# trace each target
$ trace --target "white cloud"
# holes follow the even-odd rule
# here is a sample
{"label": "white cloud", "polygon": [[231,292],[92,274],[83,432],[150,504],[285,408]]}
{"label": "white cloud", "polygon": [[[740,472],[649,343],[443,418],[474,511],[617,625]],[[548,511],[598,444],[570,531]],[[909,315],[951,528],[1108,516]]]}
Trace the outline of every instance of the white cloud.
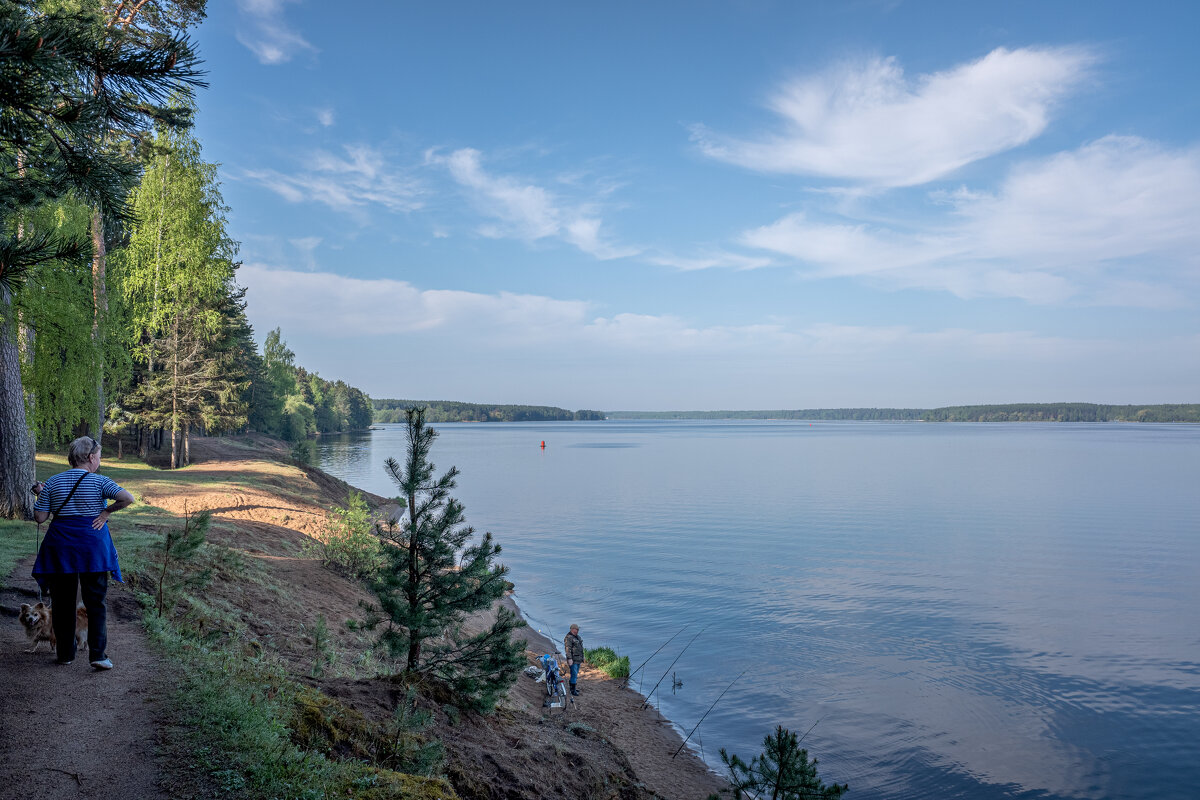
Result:
{"label": "white cloud", "polygon": [[799,212],[785,217],[771,224],[748,231],[741,236],[741,244],[783,254],[815,267],[823,276],[860,275],[900,270],[940,260],[958,251],[946,238],[932,237],[922,238],[910,233],[900,233],[863,224],[829,224],[810,221],[805,213]]}
{"label": "white cloud", "polygon": [[260,62],[269,65],[277,65],[291,60],[297,53],[307,51],[315,53],[316,49],[283,20],[283,7],[285,0],[236,0],[241,16],[236,33],[237,40],[253,52]]}
{"label": "white cloud", "polygon": [[481,152],[464,147],[444,156],[430,150],[426,157],[428,163],[444,167],[480,212],[493,220],[479,227],[480,234],[493,238],[516,238],[530,242],[548,238],[560,239],[599,259],[605,260],[637,255],[639,249],[614,244],[601,235],[602,220],[591,203],[570,203],[541,186],[509,176],[490,174],[483,169]]}
{"label": "white cloud", "polygon": [[251,321],[259,331],[280,326],[307,366],[348,377],[363,376],[359,385],[382,396],[452,397],[552,403],[595,408],[790,408],[868,405],[925,406],[978,402],[1091,400],[1101,402],[1143,402],[1194,395],[1200,370],[1200,336],[1131,341],[1118,332],[1111,338],[1074,338],[1042,335],[1029,331],[978,331],[959,328],[920,329],[909,326],[864,326],[780,319],[771,324],[736,326],[701,324],[675,316],[618,312],[600,315],[590,302],[507,292],[489,294],[419,288],[400,280],[351,278],[328,273],[278,269],[252,262],[241,269],[239,279],[249,289]]}
{"label": "white cloud", "polygon": [[1036,259],[1039,264],[1074,270],[1095,270],[1107,263],[1128,259],[1181,260],[1194,267],[1200,240],[1200,147],[1172,150],[1135,137],[1110,136],[1072,151],[1020,166],[1011,173],[994,196],[969,197],[958,206],[981,250],[991,256],[1025,260]]}
{"label": "white cloud", "polygon": [[366,145],[345,145],[342,156],[322,150],[312,153],[305,162],[305,168],[291,175],[268,169],[243,171],[242,177],[259,183],[290,202],[314,201],[322,203],[338,211],[352,211],[370,205],[379,205],[393,212],[410,211],[422,207],[421,188],[417,181],[391,165],[382,153]]}
{"label": "white cloud", "polygon": [[270,327],[281,326],[331,338],[375,337],[431,332],[442,338],[467,342],[472,348],[528,348],[588,347],[647,353],[707,352],[754,349],[769,341],[785,341],[793,337],[777,325],[695,327],[676,317],[623,313],[608,317],[596,316],[591,302],[505,292],[486,294],[465,291],[420,289],[404,281],[389,279],[359,279],[327,273],[275,268],[263,263],[246,263],[239,271],[239,280],[253,295],[252,311]]}
{"label": "white cloud", "polygon": [[585,320],[588,304],[581,301],[566,301],[504,292],[494,295],[452,290],[421,290],[401,280],[349,278],[329,273],[278,269],[259,263],[245,264],[239,271],[239,281],[253,293],[255,315],[272,321],[271,325],[300,328],[329,337],[385,336],[434,330],[471,336],[472,332],[483,331],[502,340],[532,341],[561,326],[579,326]]}
{"label": "white cloud", "polygon": [[646,257],[648,263],[676,268],[681,271],[692,271],[716,268],[728,268],[736,270],[746,270],[762,268],[773,264],[772,259],[767,257],[742,255],[717,248],[703,252],[699,255],[688,257],[665,253]]}
{"label": "white cloud", "polygon": [[1020,298],[1035,303],[1076,303],[1166,308],[1193,302],[1200,279],[1200,176],[1200,148],[1169,149],[1134,137],[1107,137],[1075,150],[1020,164],[992,194],[964,189],[937,195],[946,210],[941,218],[907,225],[825,222],[800,212],[744,233],[739,243],[790,257],[803,264],[812,277],[857,276],[895,286],[946,290],[962,297],[993,296]]}
{"label": "white cloud", "polygon": [[330,127],[334,125],[335,121],[335,113],[333,109],[329,108],[316,109],[316,114],[318,122],[324,127]]}
{"label": "white cloud", "polygon": [[941,178],[963,165],[1024,144],[1042,133],[1056,104],[1085,79],[1096,59],[1090,52],[1076,48],[996,49],[979,60],[909,81],[895,59],[875,59],[830,70],[822,75],[801,78],[782,87],[770,101],[770,108],[783,118],[785,130],[775,135],[743,139],[715,134],[698,125],[692,135],[706,155],[756,170],[821,176],[883,186],[917,185]]}
{"label": "white cloud", "polygon": [[932,354],[971,353],[1018,360],[1078,357],[1103,345],[1039,336],[1028,332],[982,333],[959,329],[925,332],[906,326],[872,327],[817,323],[791,328],[784,322],[738,326],[697,326],[676,316],[619,312],[608,317],[595,315],[591,302],[505,292],[490,294],[452,290],[420,289],[407,282],[393,279],[360,279],[323,272],[302,272],[253,263],[241,267],[238,279],[252,291],[255,314],[268,318],[270,326],[302,327],[310,333],[339,338],[431,332],[471,342],[478,347],[530,346],[531,342],[550,348],[585,344],[627,352],[656,353],[761,353],[770,359],[784,353],[831,356],[878,351]]}

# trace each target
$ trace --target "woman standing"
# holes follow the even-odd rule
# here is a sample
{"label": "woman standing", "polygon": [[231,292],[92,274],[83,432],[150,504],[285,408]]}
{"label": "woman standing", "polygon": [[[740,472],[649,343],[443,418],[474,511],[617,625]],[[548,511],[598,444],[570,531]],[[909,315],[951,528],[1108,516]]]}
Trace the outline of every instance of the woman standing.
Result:
{"label": "woman standing", "polygon": [[[58,664],[71,664],[75,656],[75,614],[77,586],[88,615],[89,663],[98,670],[111,669],[113,665],[106,653],[106,597],[109,571],[121,583],[118,559],[107,524],[110,514],[135,502],[133,496],[109,478],[96,474],[100,466],[101,445],[89,437],[81,437],[71,443],[68,450],[70,469],[31,487],[37,498],[33,516],[39,524],[53,517],[36,559],[32,573],[38,583],[50,591]],[[114,502],[106,506],[106,498]]]}

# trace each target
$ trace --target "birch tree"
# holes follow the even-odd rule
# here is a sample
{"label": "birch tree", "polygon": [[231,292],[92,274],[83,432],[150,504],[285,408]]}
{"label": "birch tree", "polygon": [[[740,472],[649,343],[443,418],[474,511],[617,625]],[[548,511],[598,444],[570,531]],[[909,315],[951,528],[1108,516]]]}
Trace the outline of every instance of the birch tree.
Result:
{"label": "birch tree", "polygon": [[171,432],[171,467],[186,464],[188,436],[195,425],[221,430],[246,424],[240,382],[234,379],[226,343],[230,319],[225,309],[235,288],[233,282],[237,245],[226,235],[226,209],[220,196],[216,165],[202,161],[199,144],[188,132],[163,128],[155,141],[155,152],[131,201],[136,218],[127,247],[115,258],[124,297],[129,304],[129,341],[140,374],[128,406],[142,424],[163,427]]}

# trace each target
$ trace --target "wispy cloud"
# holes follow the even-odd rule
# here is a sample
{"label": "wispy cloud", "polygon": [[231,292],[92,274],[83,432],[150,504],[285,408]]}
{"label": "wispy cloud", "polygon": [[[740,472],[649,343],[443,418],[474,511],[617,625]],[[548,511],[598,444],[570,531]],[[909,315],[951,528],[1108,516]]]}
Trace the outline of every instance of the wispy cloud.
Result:
{"label": "wispy cloud", "polygon": [[918,348],[932,352],[965,352],[1023,359],[1032,351],[1045,360],[1081,356],[1093,345],[1025,332],[983,333],[960,329],[920,331],[908,326],[877,327],[816,323],[793,326],[784,321],[740,326],[697,326],[677,316],[620,312],[603,317],[590,302],[507,292],[490,294],[453,290],[420,289],[405,281],[384,278],[360,279],[323,272],[306,272],[251,262],[242,268],[238,277],[254,294],[256,311],[269,316],[275,325],[298,327],[337,338],[430,332],[463,338],[484,347],[528,346],[532,341],[563,348],[583,343],[646,353],[711,352],[746,353],[763,348],[774,354],[789,352],[828,356]]}
{"label": "wispy cloud", "polygon": [[770,257],[754,256],[733,253],[721,248],[710,248],[692,256],[681,256],[671,253],[660,253],[646,256],[646,261],[659,266],[672,267],[681,271],[692,271],[719,268],[742,270],[756,269],[770,265],[774,262]]}
{"label": "wispy cloud", "polygon": [[490,173],[483,168],[481,152],[471,148],[463,148],[446,155],[431,150],[426,156],[427,163],[445,168],[478,211],[490,220],[478,228],[479,234],[492,238],[515,238],[530,242],[551,238],[563,241],[601,260],[620,258],[638,254],[638,248],[615,244],[601,233],[603,222],[595,202],[571,202],[540,185],[511,176]]}
{"label": "wispy cloud", "polygon": [[284,64],[300,52],[316,52],[316,48],[307,41],[284,20],[284,3],[296,0],[236,0],[241,13],[236,32],[236,39],[253,52],[260,62],[269,65]]}
{"label": "wispy cloud", "polygon": [[812,175],[882,186],[911,186],[941,178],[964,165],[1026,143],[1044,131],[1054,107],[1087,77],[1097,58],[1092,52],[1078,48],[997,49],[980,59],[946,71],[908,79],[895,58],[880,58],[840,66],[820,75],[800,78],[783,86],[770,100],[770,109],[783,118],[783,130],[775,134],[744,139],[714,133],[703,126],[695,126],[691,134],[703,152],[709,156],[760,171]]}
{"label": "wispy cloud", "polygon": [[422,290],[405,281],[386,279],[357,279],[321,272],[306,272],[275,268],[259,263],[244,264],[238,278],[254,293],[256,313],[275,320],[274,324],[300,327],[332,337],[385,336],[426,331],[468,331],[467,336],[482,330],[490,335],[485,341],[529,342],[543,338],[547,331],[582,325],[589,309],[589,303],[504,292],[492,295],[457,290]]}
{"label": "wispy cloud", "polygon": [[1175,307],[1194,302],[1200,255],[1200,148],[1171,149],[1138,138],[1110,136],[1071,151],[1017,165],[992,194],[963,190],[934,196],[943,203],[943,216],[906,225],[813,219],[811,214],[797,213],[744,233],[740,243],[796,259],[813,276],[856,276],[896,286],[946,290],[962,297],[992,296],[1015,297],[1036,303],[1068,302],[1146,307]]}
{"label": "wispy cloud", "polygon": [[330,127],[334,125],[335,121],[335,111],[331,108],[321,108],[316,110],[317,121],[324,127]]}
{"label": "wispy cloud", "polygon": [[418,180],[393,165],[380,151],[365,145],[345,145],[341,155],[318,149],[305,159],[303,167],[291,175],[268,169],[244,170],[240,177],[257,182],[291,202],[318,202],[343,212],[360,210],[368,206],[377,205],[393,212],[410,211],[422,207],[422,190]]}
{"label": "wispy cloud", "polygon": [[[1166,337],[1155,341],[1049,336],[1023,330],[923,329],[907,325],[873,326],[790,320],[743,326],[701,325],[675,315],[602,313],[590,302],[507,292],[489,294],[421,288],[400,280],[356,278],[249,263],[238,274],[250,291],[252,322],[259,331],[278,327],[344,370],[347,346],[378,353],[363,373],[366,389],[390,394],[400,391],[388,371],[416,363],[414,353],[430,354],[403,381],[416,396],[505,397],[613,409],[635,407],[782,408],[871,405],[920,405],[1089,398],[1104,402],[1145,402],[1146,397],[1182,397],[1194,394],[1200,369],[1200,337]],[[923,381],[912,381],[913,364],[920,364]]]}

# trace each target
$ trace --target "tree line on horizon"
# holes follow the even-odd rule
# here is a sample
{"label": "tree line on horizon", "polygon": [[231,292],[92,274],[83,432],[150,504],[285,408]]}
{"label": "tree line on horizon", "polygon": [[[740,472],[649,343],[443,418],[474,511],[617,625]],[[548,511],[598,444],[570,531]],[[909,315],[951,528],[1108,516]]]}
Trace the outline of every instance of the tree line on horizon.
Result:
{"label": "tree line on horizon", "polygon": [[374,422],[381,424],[405,423],[407,410],[424,407],[426,421],[433,423],[464,422],[499,422],[604,420],[605,416],[603,412],[585,409],[576,411],[547,406],[483,404],[449,401],[419,401],[377,398],[372,401],[374,412]]}
{"label": "tree line on horizon", "polygon": [[201,62],[186,32],[205,17],[205,0],[164,0],[154,3],[44,3],[33,0],[0,1],[0,170],[0,386],[0,517],[21,518],[31,514],[35,450],[58,446],[80,435],[131,440],[141,455],[168,447],[171,468],[188,463],[190,434],[254,430],[296,440],[322,432],[369,427],[370,398],[340,381],[330,382],[298,366],[276,328],[260,352],[246,316],[246,290],[237,284],[238,244],[228,235],[216,164],[205,162],[191,128],[196,112],[194,89],[205,87]]}
{"label": "tree line on horizon", "polygon": [[1139,422],[1156,423],[1179,422],[1200,422],[1200,404],[1112,405],[1081,403],[1030,403],[957,406],[928,409],[866,408],[740,411],[667,411],[663,412],[617,411],[605,412],[608,419],[727,419],[843,421],[1002,422]]}

